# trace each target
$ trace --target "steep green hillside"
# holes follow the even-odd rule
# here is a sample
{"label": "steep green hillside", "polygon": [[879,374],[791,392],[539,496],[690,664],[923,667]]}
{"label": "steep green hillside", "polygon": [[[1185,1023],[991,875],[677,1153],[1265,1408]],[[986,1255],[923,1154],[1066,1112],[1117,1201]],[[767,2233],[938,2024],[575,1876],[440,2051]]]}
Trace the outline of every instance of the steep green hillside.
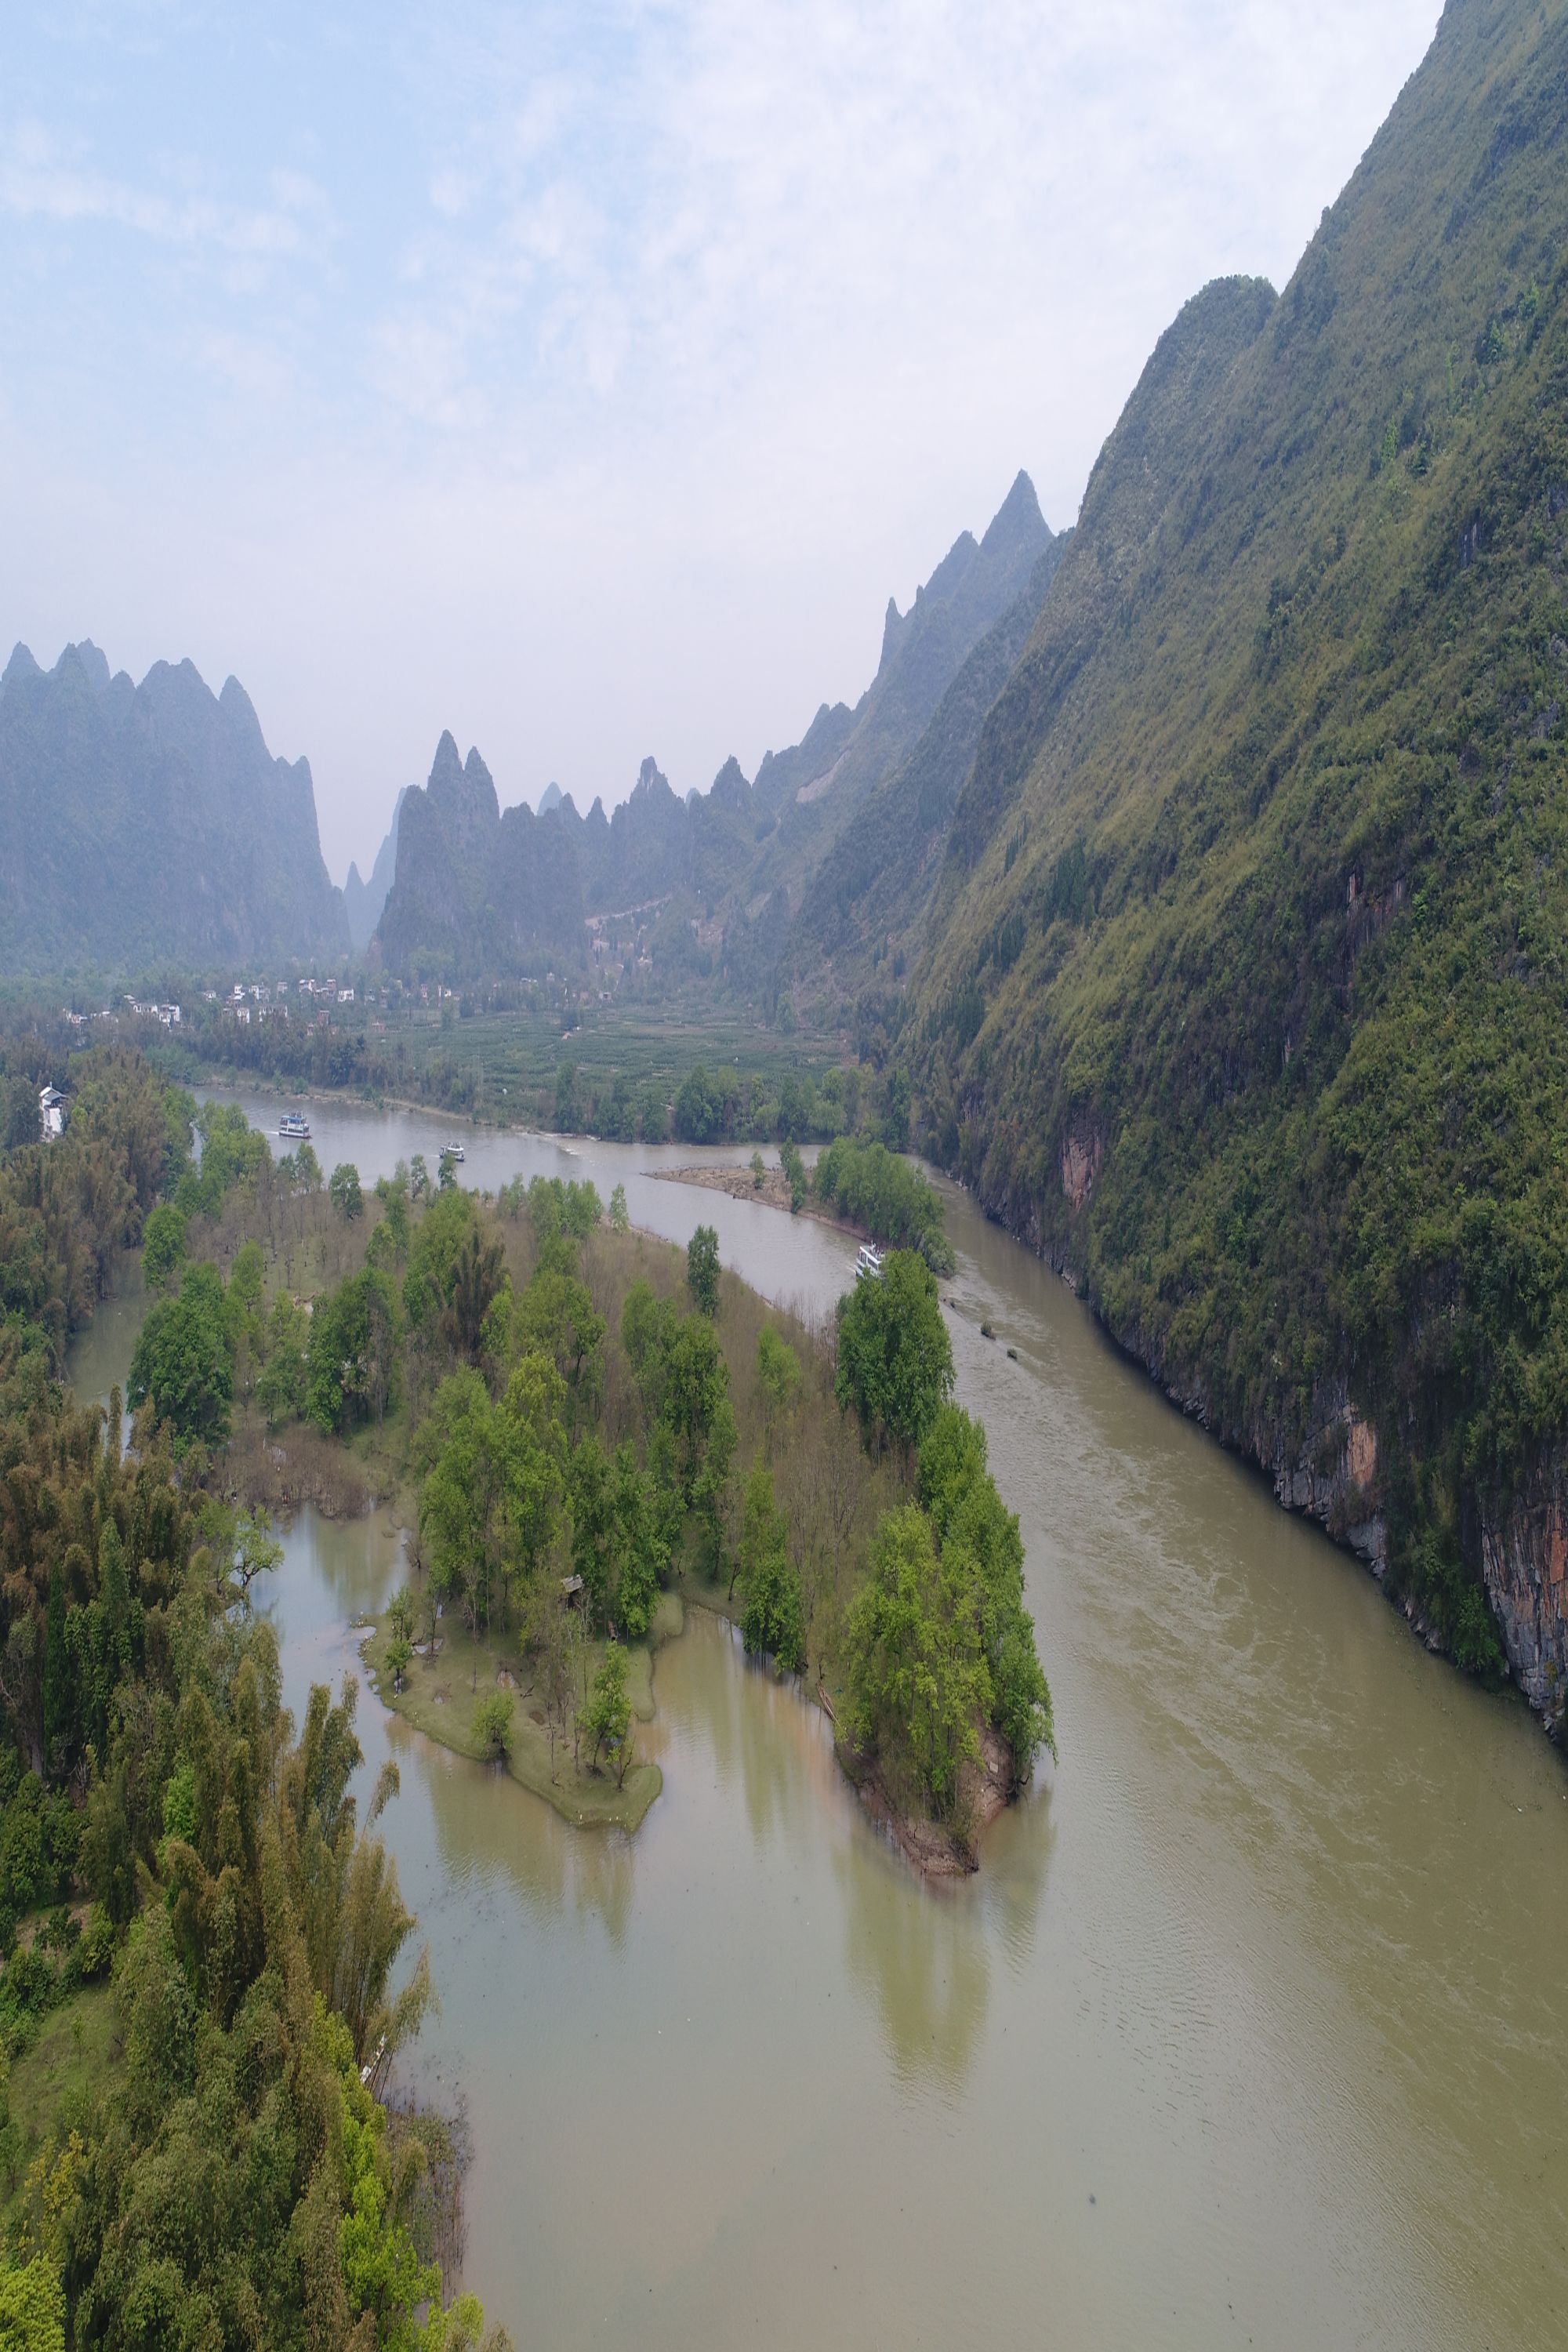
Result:
{"label": "steep green hillside", "polygon": [[321,861],[310,765],[271,757],[250,700],[233,677],[215,698],[190,663],[155,665],[138,688],[89,642],[68,647],[47,675],[19,645],[0,679],[0,971],[126,973],[156,962],[201,969],[227,960],[303,959],[345,952],[350,941],[342,903]]}
{"label": "steep green hillside", "polygon": [[878,673],[851,714],[841,706],[820,709],[806,741],[819,741],[819,760],[806,762],[797,751],[764,757],[755,782],[756,797],[777,821],[744,885],[744,902],[758,906],[769,893],[783,891],[795,907],[813,878],[828,871],[844,830],[871,794],[908,761],[974,648],[1027,592],[1037,567],[1056,547],[1027,473],[1020,472],[980,541],[963,531],[902,614],[889,599]]}
{"label": "steep green hillside", "polygon": [[1184,1399],[1273,1469],[1282,1494],[1355,1538],[1467,1664],[1507,1656],[1538,1706],[1558,1712],[1568,1656],[1568,8],[1562,0],[1451,0],[1432,49],[1278,303],[1251,283],[1209,288],[1163,338],[1091,480],[1079,524],[1023,659],[989,718],[953,824],[909,1027],[931,1146],[1006,1220],[1083,1281],[1113,1329]]}
{"label": "steep green hillside", "polygon": [[787,971],[801,992],[843,1001],[887,958],[899,976],[922,922],[938,875],[955,803],[972,767],[984,721],[1015,667],[1029,637],[1068,541],[1068,534],[1049,539],[1022,593],[971,651],[907,760],[874,786],[809,879],[789,940]]}

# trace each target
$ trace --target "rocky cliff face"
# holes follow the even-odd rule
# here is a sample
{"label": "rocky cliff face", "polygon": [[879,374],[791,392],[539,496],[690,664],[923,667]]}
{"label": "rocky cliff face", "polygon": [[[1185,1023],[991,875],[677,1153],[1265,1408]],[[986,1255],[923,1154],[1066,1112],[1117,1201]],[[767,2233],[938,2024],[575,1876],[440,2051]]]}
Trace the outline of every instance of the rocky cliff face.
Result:
{"label": "rocky cliff face", "polygon": [[[1173,1365],[1165,1338],[1140,1324],[1121,1324],[1085,1285],[1077,1268],[1071,1231],[1048,1234],[1037,1220],[1026,1221],[1021,1234],[1094,1310],[1117,1341],[1161,1386],[1172,1402],[1226,1446],[1253,1461],[1268,1475],[1281,1507],[1316,1521],[1332,1539],[1354,1552],[1382,1584],[1390,1567],[1390,1488],[1376,1428],[1342,1378],[1327,1379],[1313,1391],[1305,1437],[1261,1416],[1242,1427],[1217,1406],[1201,1370]],[[1552,1738],[1568,1729],[1568,1447],[1545,1448],[1512,1495],[1491,1498],[1480,1515],[1479,1549],[1487,1601],[1500,1633],[1508,1672]],[[1091,1195],[1101,1145],[1098,1136],[1071,1138],[1062,1155],[1063,1200],[1076,1217]],[[1438,1654],[1450,1646],[1415,1593],[1392,1595],[1418,1635]]]}
{"label": "rocky cliff face", "polygon": [[1511,1671],[1531,1706],[1554,1731],[1562,1731],[1568,1702],[1568,1452],[1559,1445],[1543,1452],[1515,1497],[1492,1507],[1482,1517],[1481,1553],[1488,1599],[1501,1631]]}
{"label": "rocky cliff face", "polygon": [[390,970],[450,980],[542,971],[552,964],[582,962],[585,948],[580,868],[559,808],[541,818],[523,803],[500,813],[493,779],[475,748],[461,761],[450,732],[442,733],[426,788],[408,790],[400,804],[394,879],[377,931],[380,953]]}

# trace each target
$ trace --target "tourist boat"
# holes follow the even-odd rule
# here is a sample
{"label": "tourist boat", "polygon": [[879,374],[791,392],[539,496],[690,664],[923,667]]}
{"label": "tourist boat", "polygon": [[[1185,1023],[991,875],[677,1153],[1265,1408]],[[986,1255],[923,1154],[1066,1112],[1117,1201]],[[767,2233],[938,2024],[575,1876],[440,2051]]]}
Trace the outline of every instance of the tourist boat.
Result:
{"label": "tourist boat", "polygon": [[884,1269],[880,1254],[873,1243],[866,1243],[860,1245],[856,1263],[857,1280],[867,1276],[879,1277]]}
{"label": "tourist boat", "polygon": [[454,1139],[447,1142],[443,1149],[441,1158],[458,1163],[463,1162],[465,1158],[464,1149],[461,1142]]}
{"label": "tourist boat", "polygon": [[310,1127],[303,1114],[297,1112],[288,1112],[280,1118],[278,1131],[279,1138],[291,1141],[308,1140],[310,1136]]}

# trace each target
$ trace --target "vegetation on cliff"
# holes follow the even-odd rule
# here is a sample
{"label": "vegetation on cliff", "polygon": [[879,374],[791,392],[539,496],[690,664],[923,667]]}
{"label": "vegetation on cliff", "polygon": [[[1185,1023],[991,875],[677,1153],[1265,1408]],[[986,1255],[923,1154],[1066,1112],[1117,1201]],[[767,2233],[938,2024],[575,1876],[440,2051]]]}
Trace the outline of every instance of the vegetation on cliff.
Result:
{"label": "vegetation on cliff", "polygon": [[1112,1328],[1220,1430],[1273,1461],[1331,1469],[1352,1412],[1373,1428],[1342,1514],[1385,1513],[1392,1578],[1468,1665],[1500,1661],[1480,1585],[1480,1534],[1568,1425],[1562,1159],[1568,1145],[1568,983],[1563,778],[1568,688],[1568,183],[1563,170],[1568,17],[1517,0],[1488,8],[1454,0],[1421,67],[1279,300],[1252,282],[1211,287],[1163,338],[1103,455],[1031,643],[990,717],[960,806],[908,1031],[931,1147],[1000,1215],[1079,1274]]}

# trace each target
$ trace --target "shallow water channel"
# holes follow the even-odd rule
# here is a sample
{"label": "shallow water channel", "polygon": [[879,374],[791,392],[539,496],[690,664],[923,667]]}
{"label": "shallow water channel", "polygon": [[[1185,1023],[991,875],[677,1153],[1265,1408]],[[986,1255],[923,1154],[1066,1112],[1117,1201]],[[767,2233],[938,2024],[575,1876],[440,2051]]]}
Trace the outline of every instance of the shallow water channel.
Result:
{"label": "shallow water channel", "polygon": [[[411,2071],[471,2121],[467,2276],[522,2347],[865,2345],[1110,2347],[1536,2347],[1568,2344],[1568,1778],[1521,1704],[1479,1692],[1422,1650],[1358,1564],[1276,1507],[1264,1484],[1180,1418],[1110,1347],[1064,1286],[952,1192],[959,1396],[985,1421],[999,1486],[1024,1523],[1030,1601],[1055,1697],[1061,1763],[988,1837],[978,1880],[936,1891],[919,1884],[859,1815],[813,1708],[748,1667],[723,1626],[701,1612],[657,1662],[651,1748],[666,1785],[639,1835],[574,1832],[515,1784],[431,1746],[363,1695],[359,1726],[371,1769],[395,1754],[404,1787],[386,1826],[441,1991]],[[683,1242],[700,1220],[718,1226],[723,1259],[770,1297],[826,1307],[848,1281],[854,1244],[817,1223],[649,1177],[698,1154],[454,1131],[431,1116],[310,1106],[321,1163],[353,1158],[365,1181],[462,1132],[468,1185],[544,1171],[626,1182],[634,1222]],[[291,1699],[358,1664],[350,1619],[378,1605],[398,1573],[398,1541],[383,1520],[333,1525],[306,1512],[292,1528],[275,1597]],[[123,1376],[138,1306],[129,1301],[87,1336],[72,1368],[84,1394]],[[278,1102],[241,1097],[256,1122],[275,1129]]]}

